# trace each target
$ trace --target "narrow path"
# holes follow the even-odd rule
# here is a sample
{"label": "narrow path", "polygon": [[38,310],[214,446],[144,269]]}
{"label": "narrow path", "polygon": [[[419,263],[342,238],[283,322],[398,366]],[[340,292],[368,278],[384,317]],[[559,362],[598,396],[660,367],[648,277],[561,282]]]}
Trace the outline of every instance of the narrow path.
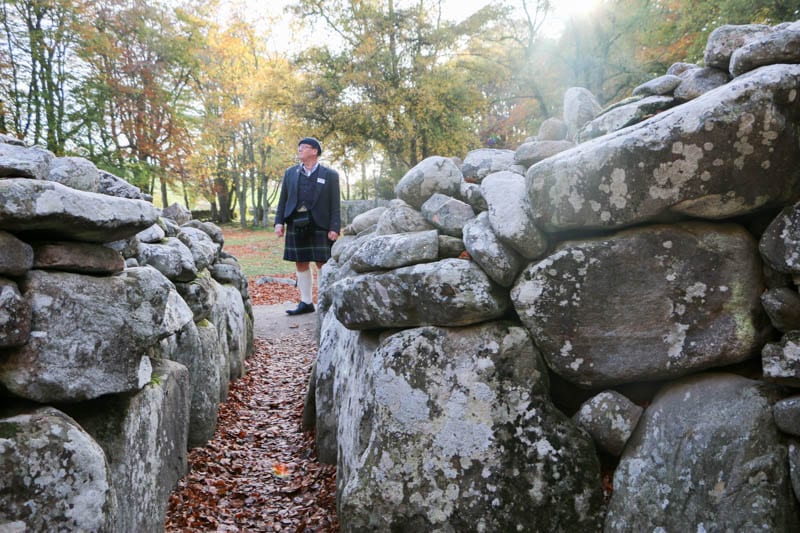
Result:
{"label": "narrow path", "polygon": [[[255,353],[247,362],[247,374],[233,383],[226,402],[220,405],[219,420],[214,438],[204,447],[193,449],[189,455],[189,472],[180,482],[170,497],[165,532],[211,531],[284,532],[334,532],[339,530],[335,512],[335,467],[317,463],[312,435],[301,432],[302,411],[310,368],[316,353],[313,329],[281,319],[282,328],[265,328],[262,316],[258,323]],[[285,328],[292,333],[265,339],[264,331],[286,334]]]}

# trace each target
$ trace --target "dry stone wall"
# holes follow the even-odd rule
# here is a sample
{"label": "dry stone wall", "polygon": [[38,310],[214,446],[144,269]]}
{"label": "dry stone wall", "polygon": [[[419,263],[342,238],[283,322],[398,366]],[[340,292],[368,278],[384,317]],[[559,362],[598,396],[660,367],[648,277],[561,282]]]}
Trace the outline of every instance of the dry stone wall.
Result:
{"label": "dry stone wall", "polygon": [[710,35],[703,66],[682,63],[635,89],[631,97],[604,110],[587,90],[575,87],[565,94],[563,120],[552,119],[516,150],[475,150],[461,160],[437,156],[422,161],[398,183],[392,203],[354,218],[322,272],[320,345],[313,387],[319,456],[337,464],[338,501],[342,531],[797,531],[800,527],[800,392],[800,47],[800,21],[773,26],[723,26]]}
{"label": "dry stone wall", "polygon": [[125,532],[162,531],[169,493],[186,470],[188,448],[204,444],[214,433],[219,402],[227,396],[228,382],[244,373],[244,361],[252,352],[253,316],[245,279],[235,258],[223,252],[222,231],[213,224],[190,220],[178,205],[161,212],[139,190],[82,158],[58,157],[38,147],[27,147],[12,137],[0,136],[0,472],[0,531],[64,531]]}

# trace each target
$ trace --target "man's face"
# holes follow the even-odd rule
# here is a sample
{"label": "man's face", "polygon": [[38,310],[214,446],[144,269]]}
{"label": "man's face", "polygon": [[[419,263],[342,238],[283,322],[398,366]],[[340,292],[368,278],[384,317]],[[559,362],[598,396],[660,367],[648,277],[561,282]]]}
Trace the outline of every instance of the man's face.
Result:
{"label": "man's face", "polygon": [[298,157],[299,161],[303,163],[314,160],[318,156],[317,152],[315,148],[308,144],[299,144],[297,149]]}

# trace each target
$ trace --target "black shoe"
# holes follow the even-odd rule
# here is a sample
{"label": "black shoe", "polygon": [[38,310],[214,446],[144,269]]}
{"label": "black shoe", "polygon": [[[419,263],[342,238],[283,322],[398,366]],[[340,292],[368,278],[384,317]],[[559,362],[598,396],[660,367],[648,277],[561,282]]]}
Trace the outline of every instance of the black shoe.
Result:
{"label": "black shoe", "polygon": [[313,303],[307,303],[300,301],[295,309],[290,310],[286,310],[286,313],[291,316],[303,314],[310,313],[314,312],[315,310]]}

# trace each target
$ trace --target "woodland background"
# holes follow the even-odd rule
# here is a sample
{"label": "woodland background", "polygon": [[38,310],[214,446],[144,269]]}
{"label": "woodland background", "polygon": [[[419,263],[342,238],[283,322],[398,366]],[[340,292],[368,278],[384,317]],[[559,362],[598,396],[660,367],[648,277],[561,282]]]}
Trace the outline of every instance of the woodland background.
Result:
{"label": "woodland background", "polygon": [[[457,23],[442,16],[441,0],[298,0],[287,7],[291,27],[276,28],[277,21],[257,18],[246,2],[222,4],[216,0],[0,0],[0,133],[8,133],[62,155],[80,155],[153,195],[157,206],[177,200],[188,206],[206,205],[214,222],[266,226],[284,169],[294,161],[296,139],[311,133],[322,139],[326,157],[344,176],[343,196],[350,199],[390,197],[396,181],[414,164],[431,155],[465,155],[469,150],[486,147],[514,149],[548,117],[560,116],[563,92],[570,86],[585,86],[605,105],[629,96],[631,88],[663,73],[676,61],[700,63],[709,31],[723,24],[775,23],[800,19],[797,0],[599,0],[591,11],[569,17],[558,34],[551,31],[553,2],[546,0],[495,1]],[[289,35],[292,42],[271,47],[269,36]]]}

